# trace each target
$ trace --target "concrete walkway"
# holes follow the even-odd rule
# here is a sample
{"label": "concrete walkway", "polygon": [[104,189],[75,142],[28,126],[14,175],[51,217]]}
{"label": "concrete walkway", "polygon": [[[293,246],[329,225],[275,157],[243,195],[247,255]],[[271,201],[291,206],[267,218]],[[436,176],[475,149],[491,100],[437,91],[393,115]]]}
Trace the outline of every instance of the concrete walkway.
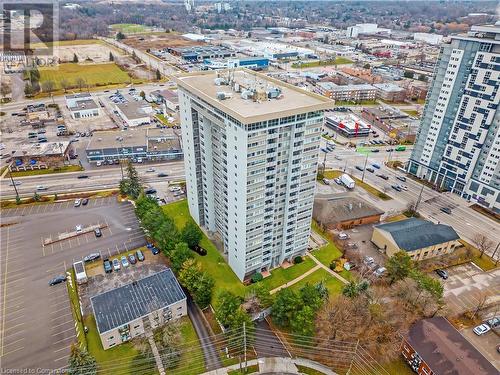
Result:
{"label": "concrete walkway", "polygon": [[280,290],[284,288],[286,288],[295,284],[311,274],[320,268],[320,267],[321,266],[317,265],[312,268],[300,276],[276,288],[270,291],[270,294],[274,294]]}
{"label": "concrete walkway", "polygon": [[147,338],[152,350],[153,355],[155,359],[156,365],[160,374],[161,375],[165,375],[165,370],[163,365],[162,360],[155,342],[153,337],[153,333],[149,330],[146,334]]}
{"label": "concrete walkway", "polygon": [[317,265],[318,267],[322,268],[342,282],[342,283],[347,284],[350,282],[344,278],[340,275],[329,268],[322,263],[310,253],[307,253],[308,256],[313,259],[313,260]]}

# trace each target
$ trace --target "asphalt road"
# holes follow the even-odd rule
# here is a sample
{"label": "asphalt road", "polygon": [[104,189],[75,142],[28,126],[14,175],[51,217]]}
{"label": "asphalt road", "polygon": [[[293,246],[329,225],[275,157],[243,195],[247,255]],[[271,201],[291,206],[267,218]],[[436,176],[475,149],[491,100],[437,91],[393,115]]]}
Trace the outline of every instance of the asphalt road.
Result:
{"label": "asphalt road", "polygon": [[[64,275],[66,270],[71,267],[72,263],[93,252],[99,251],[105,256],[136,248],[145,245],[145,240],[130,203],[118,203],[115,198],[92,198],[88,205],[75,208],[72,202],[33,206],[28,211],[14,210],[2,210],[2,225],[0,232],[2,251],[0,257],[1,281],[0,318],[0,374],[6,369],[56,369],[66,366],[70,344],[76,339],[75,324],[71,313],[66,284],[49,286],[48,281],[57,275]],[[46,246],[42,245],[44,240],[49,237],[56,238],[59,233],[73,231],[76,225],[88,226],[97,223],[105,224],[102,238],[96,238],[92,232]]]}
{"label": "asphalt road", "polygon": [[[374,163],[378,163],[382,167],[373,173],[365,171],[364,176],[364,181],[380,190],[384,191],[392,197],[394,201],[387,201],[383,204],[389,205],[395,210],[403,211],[410,202],[416,203],[421,191],[422,197],[418,211],[426,218],[435,222],[451,225],[462,238],[472,244],[475,234],[480,233],[485,234],[496,244],[498,240],[497,234],[499,227],[496,222],[470,208],[470,204],[460,197],[452,193],[441,193],[426,187],[422,190],[422,184],[409,178],[404,182],[397,180],[395,176],[405,176],[405,173],[386,167],[383,163],[389,156],[383,147],[379,153],[369,153],[366,166],[369,166]],[[350,150],[337,146],[335,150],[326,155],[326,167],[343,170],[361,180],[363,172],[355,169],[356,164],[363,167],[367,155],[356,153],[356,150]],[[398,192],[390,187],[395,184],[406,185],[409,190]],[[452,209],[451,216],[439,210],[445,207]],[[385,181],[376,175],[382,173],[389,176],[389,180]],[[399,153],[392,151],[391,160]],[[335,155],[340,156],[342,160],[335,159]],[[500,251],[495,257],[500,257]]]}
{"label": "asphalt road", "polygon": [[[18,191],[21,196],[32,196],[36,190],[37,186],[42,185],[48,189],[38,193],[43,194],[66,193],[108,189],[118,187],[121,176],[121,170],[119,166],[104,166],[96,169],[86,171],[21,177],[14,178],[15,183],[21,183],[16,186]],[[184,180],[185,176],[184,171],[184,163],[182,160],[167,163],[135,165],[141,179],[146,185],[152,183],[164,181],[173,181]],[[15,198],[15,191],[9,178],[5,177],[0,180],[0,198],[6,198]],[[168,177],[156,177],[161,172],[167,173]],[[82,180],[77,177],[81,175],[86,175],[90,177]],[[145,172],[151,167],[155,168],[155,172]]]}

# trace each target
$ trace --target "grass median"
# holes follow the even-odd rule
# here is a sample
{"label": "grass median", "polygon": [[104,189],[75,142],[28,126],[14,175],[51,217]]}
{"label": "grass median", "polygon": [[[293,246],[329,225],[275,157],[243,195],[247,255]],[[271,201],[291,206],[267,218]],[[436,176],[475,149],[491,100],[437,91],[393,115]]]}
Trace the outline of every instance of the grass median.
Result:
{"label": "grass median", "polygon": [[[362,188],[372,195],[376,197],[385,201],[392,200],[390,196],[383,192],[370,185],[351,175],[349,176],[355,181],[356,185]],[[323,173],[323,177],[330,180],[341,176],[344,172],[337,170],[328,170]]]}
{"label": "grass median", "polygon": [[10,172],[7,176],[11,175],[13,177],[20,177],[40,175],[60,173],[83,171],[85,169],[79,165],[66,165],[68,166],[50,168],[29,170],[24,171]]}

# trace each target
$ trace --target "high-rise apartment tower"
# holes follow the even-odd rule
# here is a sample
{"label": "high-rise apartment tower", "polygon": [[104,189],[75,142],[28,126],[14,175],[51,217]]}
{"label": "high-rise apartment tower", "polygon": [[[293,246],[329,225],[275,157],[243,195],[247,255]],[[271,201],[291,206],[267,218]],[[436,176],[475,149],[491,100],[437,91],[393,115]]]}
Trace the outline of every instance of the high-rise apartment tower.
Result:
{"label": "high-rise apartment tower", "polygon": [[415,146],[412,153],[408,168],[409,172],[417,176],[424,178],[439,187],[453,192],[471,201],[478,203],[500,213],[500,88],[500,24],[487,26],[473,26],[467,35],[452,36],[450,43],[442,46],[439,58],[434,73],[432,85],[428,94]]}
{"label": "high-rise apartment tower", "polygon": [[197,223],[220,238],[230,266],[241,280],[250,277],[253,273],[268,270],[278,266],[285,260],[291,261],[295,256],[304,254],[308,246],[315,188],[319,146],[324,110],[331,107],[333,102],[326,98],[300,89],[249,70],[240,69],[221,72],[199,72],[178,76],[180,115],[183,139],[188,200],[190,213]]}

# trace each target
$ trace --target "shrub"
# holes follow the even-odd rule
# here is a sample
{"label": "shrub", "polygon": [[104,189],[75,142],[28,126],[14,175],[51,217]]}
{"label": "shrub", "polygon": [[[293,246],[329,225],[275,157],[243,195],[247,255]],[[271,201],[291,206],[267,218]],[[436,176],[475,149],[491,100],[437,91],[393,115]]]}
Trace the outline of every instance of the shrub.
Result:
{"label": "shrub", "polygon": [[263,280],[263,276],[260,272],[256,272],[252,277],[251,279],[253,283],[256,283],[262,280]]}
{"label": "shrub", "polygon": [[303,262],[303,260],[302,256],[296,256],[294,259],[294,264],[299,264]]}

